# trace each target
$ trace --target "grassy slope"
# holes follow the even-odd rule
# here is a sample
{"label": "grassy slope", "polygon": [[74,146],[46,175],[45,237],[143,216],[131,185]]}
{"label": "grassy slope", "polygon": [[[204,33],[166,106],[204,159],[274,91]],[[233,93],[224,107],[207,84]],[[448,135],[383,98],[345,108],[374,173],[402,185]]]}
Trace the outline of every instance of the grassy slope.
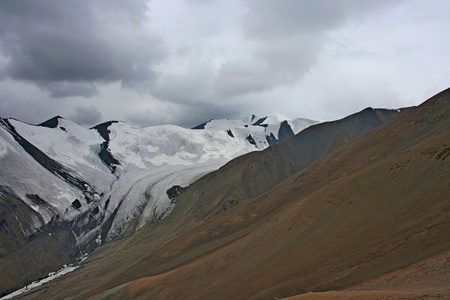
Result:
{"label": "grassy slope", "polygon": [[[448,233],[450,204],[448,200],[450,140],[449,91],[444,91],[410,113],[388,124],[383,125],[340,148],[290,177],[277,188],[217,215],[210,213],[221,202],[201,197],[209,182],[203,182],[200,188],[191,188],[179,199],[179,203],[170,217],[151,229],[100,248],[80,270],[46,288],[34,292],[31,296],[53,298],[93,296],[108,299],[136,298],[181,299],[259,299],[290,296],[302,293],[349,289],[409,267],[421,261],[442,255],[448,260],[450,241]],[[383,286],[372,285],[372,294],[381,293]],[[448,265],[444,264],[442,274],[447,277],[450,271]],[[449,290],[448,280],[439,289]],[[429,284],[420,288],[434,288],[432,279]]]}

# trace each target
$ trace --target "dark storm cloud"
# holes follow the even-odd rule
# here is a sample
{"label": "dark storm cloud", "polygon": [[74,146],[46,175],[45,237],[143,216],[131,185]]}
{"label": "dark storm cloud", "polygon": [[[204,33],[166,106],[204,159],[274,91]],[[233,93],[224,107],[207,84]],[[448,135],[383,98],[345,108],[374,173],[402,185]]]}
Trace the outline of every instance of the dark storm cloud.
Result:
{"label": "dark storm cloud", "polygon": [[142,26],[147,8],[145,1],[67,1],[52,0],[48,1],[0,1],[0,30],[1,54],[9,60],[1,72],[1,76],[34,83],[50,91],[53,97],[62,97],[71,95],[88,96],[94,95],[94,83],[119,81],[126,86],[133,86],[141,81],[152,79],[154,76],[151,68],[154,63],[162,59],[165,55],[161,40],[145,31]]}
{"label": "dark storm cloud", "polygon": [[69,116],[69,120],[70,119],[77,123],[81,125],[90,126],[94,126],[101,122],[102,118],[102,115],[100,111],[95,107],[91,105],[92,106],[77,106],[73,108],[74,112]]}
{"label": "dark storm cloud", "polygon": [[[365,106],[393,107],[417,104],[408,99],[423,99],[424,89],[427,96],[447,86],[448,70],[443,65],[449,51],[448,30],[449,0],[409,0],[240,0],[236,1],[214,0],[46,0],[0,0],[0,111],[5,117],[14,116],[25,121],[37,123],[55,115],[72,116],[82,124],[96,119],[95,114],[83,121],[79,107],[95,106],[105,120],[124,120],[141,126],[169,123],[195,125],[211,118],[234,117],[250,114],[267,114],[275,112],[292,117],[300,116],[331,120],[339,108],[351,113]],[[403,104],[389,104],[396,99],[402,99]],[[341,101],[338,109],[334,106],[337,100]],[[64,101],[53,100],[64,97]]]}
{"label": "dark storm cloud", "polygon": [[45,82],[39,81],[37,84],[40,88],[49,92],[49,96],[53,98],[61,98],[65,97],[74,96],[86,97],[86,98],[95,96],[99,94],[96,87],[94,83],[88,82],[71,82],[67,81],[61,82],[51,82],[47,81]]}

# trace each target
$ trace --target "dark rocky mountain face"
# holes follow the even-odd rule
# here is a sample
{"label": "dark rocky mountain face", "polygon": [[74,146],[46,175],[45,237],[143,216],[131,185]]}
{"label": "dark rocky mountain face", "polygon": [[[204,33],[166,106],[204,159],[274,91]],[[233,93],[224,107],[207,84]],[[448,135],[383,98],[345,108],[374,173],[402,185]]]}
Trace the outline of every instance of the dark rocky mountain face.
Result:
{"label": "dark rocky mountain face", "polygon": [[299,299],[318,296],[324,299],[392,298],[402,296],[408,298],[447,297],[450,279],[450,243],[448,236],[450,203],[448,199],[450,164],[450,90],[446,90],[408,113],[383,124],[396,113],[366,110],[338,122],[331,122],[304,131],[286,142],[259,153],[251,153],[232,161],[217,171],[206,175],[177,196],[175,209],[166,219],[127,238],[109,243],[96,250],[80,268],[66,277],[32,293],[29,297],[49,298],[138,299],[270,299],[302,294]]}
{"label": "dark rocky mountain face", "polygon": [[64,119],[60,116],[56,116],[52,118],[47,120],[47,121],[40,123],[38,126],[46,127],[51,128],[56,128],[58,125],[58,120],[60,119]]}
{"label": "dark rocky mountain face", "polygon": [[113,174],[117,168],[115,167],[121,163],[111,155],[110,151],[108,151],[110,138],[109,136],[110,132],[108,128],[111,124],[115,123],[119,123],[116,121],[110,121],[98,125],[92,128],[96,129],[103,138],[105,141],[101,144],[101,148],[99,152],[99,155],[104,164],[108,166],[111,170]]}

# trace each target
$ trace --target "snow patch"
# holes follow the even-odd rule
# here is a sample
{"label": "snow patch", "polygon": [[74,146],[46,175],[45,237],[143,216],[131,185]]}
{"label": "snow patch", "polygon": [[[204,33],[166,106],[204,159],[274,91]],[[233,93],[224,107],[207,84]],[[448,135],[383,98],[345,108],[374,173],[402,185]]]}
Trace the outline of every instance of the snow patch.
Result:
{"label": "snow patch", "polygon": [[0,300],[8,300],[20,295],[21,295],[33,289],[60,277],[77,269],[82,262],[87,258],[87,254],[82,255],[78,260],[78,262],[75,266],[74,264],[65,265],[59,270],[58,271],[49,273],[47,277],[43,279],[33,282],[20,289],[0,298]]}

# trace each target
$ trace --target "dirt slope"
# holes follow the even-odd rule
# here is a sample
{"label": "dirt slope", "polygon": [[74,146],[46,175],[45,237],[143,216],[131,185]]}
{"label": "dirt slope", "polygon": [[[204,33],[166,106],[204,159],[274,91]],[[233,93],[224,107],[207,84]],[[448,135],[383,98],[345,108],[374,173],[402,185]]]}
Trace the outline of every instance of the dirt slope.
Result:
{"label": "dirt slope", "polygon": [[367,108],[359,112],[337,121],[323,123],[307,128],[286,142],[270,147],[261,152],[256,152],[245,155],[232,161],[218,171],[208,175],[197,183],[195,189],[198,195],[192,195],[198,205],[196,214],[200,217],[213,216],[235,206],[242,202],[266,192],[293,174],[315,161],[362,134],[411,110],[413,108],[406,108],[399,110],[388,110]]}
{"label": "dirt slope", "polygon": [[[189,188],[178,200],[178,204],[170,217],[150,229],[98,249],[82,267],[71,275],[31,293],[29,298],[156,299],[269,299],[299,295],[300,299],[334,299],[333,296],[375,299],[401,296],[406,299],[429,296],[445,298],[449,296],[450,210],[449,192],[450,182],[450,91],[446,90],[405,115],[362,135],[294,174],[274,189],[222,212],[216,209],[224,204],[216,197],[207,197],[208,181],[201,181]],[[256,186],[266,183],[262,180],[255,182]],[[405,280],[389,280],[405,276]]]}

